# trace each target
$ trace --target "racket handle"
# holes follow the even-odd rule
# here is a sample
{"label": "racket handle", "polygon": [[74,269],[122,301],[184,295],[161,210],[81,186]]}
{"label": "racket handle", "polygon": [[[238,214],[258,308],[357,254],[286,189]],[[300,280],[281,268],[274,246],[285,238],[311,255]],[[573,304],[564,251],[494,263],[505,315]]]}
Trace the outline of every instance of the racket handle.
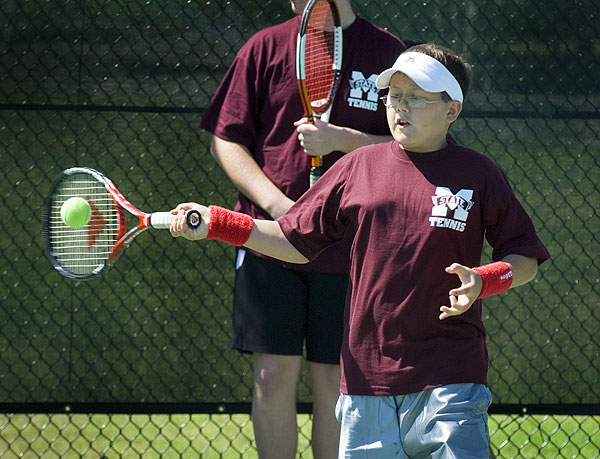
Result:
{"label": "racket handle", "polygon": [[155,229],[169,229],[172,221],[175,216],[169,212],[155,212],[150,214],[149,221],[150,226]]}
{"label": "racket handle", "polygon": [[311,166],[309,176],[309,185],[312,187],[321,176],[322,176],[323,172],[323,168],[320,166]]}
{"label": "racket handle", "polygon": [[[169,229],[172,221],[175,216],[169,212],[156,212],[151,214],[150,213],[149,222],[150,226],[155,229]],[[195,229],[200,226],[201,220],[200,213],[195,210],[189,210],[186,215],[187,223],[191,228]]]}

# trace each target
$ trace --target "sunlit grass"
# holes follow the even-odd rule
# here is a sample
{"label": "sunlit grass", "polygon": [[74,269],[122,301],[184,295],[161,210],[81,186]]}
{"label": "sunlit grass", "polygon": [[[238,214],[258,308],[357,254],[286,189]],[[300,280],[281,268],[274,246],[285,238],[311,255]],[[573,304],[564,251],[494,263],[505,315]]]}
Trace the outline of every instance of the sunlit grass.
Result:
{"label": "sunlit grass", "polygon": [[[0,456],[4,458],[33,457],[56,458],[137,458],[187,458],[199,457],[208,458],[257,458],[251,421],[248,415],[240,414],[209,415],[197,414],[125,415],[43,414],[27,415],[4,415],[0,416]],[[578,416],[542,416],[492,415],[489,424],[493,450],[498,458],[600,458],[600,417]],[[299,415],[298,459],[312,459],[309,437],[312,424],[311,415]]]}

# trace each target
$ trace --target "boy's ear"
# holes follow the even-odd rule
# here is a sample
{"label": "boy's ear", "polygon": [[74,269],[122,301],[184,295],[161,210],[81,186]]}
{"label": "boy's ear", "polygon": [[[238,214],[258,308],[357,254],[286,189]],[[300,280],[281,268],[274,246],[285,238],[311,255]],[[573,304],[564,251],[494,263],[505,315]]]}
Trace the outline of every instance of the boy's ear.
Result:
{"label": "boy's ear", "polygon": [[451,101],[448,105],[447,117],[447,121],[450,123],[454,122],[458,117],[462,110],[462,104],[458,101]]}

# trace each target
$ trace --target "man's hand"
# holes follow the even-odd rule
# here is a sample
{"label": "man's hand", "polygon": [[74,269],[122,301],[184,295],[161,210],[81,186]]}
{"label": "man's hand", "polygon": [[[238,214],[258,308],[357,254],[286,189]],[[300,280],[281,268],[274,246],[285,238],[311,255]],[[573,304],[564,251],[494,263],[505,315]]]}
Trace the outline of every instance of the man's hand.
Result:
{"label": "man's hand", "polygon": [[482,287],[482,282],[481,277],[476,271],[472,269],[454,262],[453,264],[445,269],[448,274],[457,274],[461,282],[461,286],[455,289],[449,290],[449,295],[450,307],[446,306],[440,306],[441,313],[438,319],[442,320],[448,317],[460,315],[466,312],[471,306],[477,298],[481,291]]}
{"label": "man's hand", "polygon": [[336,126],[319,120],[315,118],[313,124],[307,122],[307,118],[303,118],[293,123],[297,127],[298,139],[305,152],[311,156],[325,156],[339,149],[338,145],[339,141],[338,137],[339,131]]}
{"label": "man's hand", "polygon": [[325,156],[335,151],[344,153],[348,153],[358,148],[369,145],[386,142],[393,140],[392,135],[378,135],[370,134],[354,129],[333,124],[315,119],[314,124],[307,123],[307,118],[302,118],[294,123],[297,129],[298,139],[305,152],[311,156]]}
{"label": "man's hand", "polygon": [[[210,219],[210,212],[209,208],[195,203],[181,203],[174,209],[169,212],[175,216],[175,217],[171,224],[170,231],[173,237],[183,237],[190,240],[197,240],[206,239],[208,232],[208,223]],[[187,222],[186,215],[189,210],[195,210],[199,212],[201,217],[201,224],[195,229],[190,228]]]}

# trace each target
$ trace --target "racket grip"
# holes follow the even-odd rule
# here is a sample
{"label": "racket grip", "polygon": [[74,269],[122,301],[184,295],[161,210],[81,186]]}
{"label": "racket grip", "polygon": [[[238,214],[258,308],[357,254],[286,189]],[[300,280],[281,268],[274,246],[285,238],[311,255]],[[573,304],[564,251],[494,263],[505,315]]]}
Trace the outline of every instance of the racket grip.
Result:
{"label": "racket grip", "polygon": [[[176,217],[169,212],[155,212],[150,215],[149,219],[149,223],[152,228],[157,229],[169,229],[172,221]],[[191,210],[187,212],[186,217],[187,224],[193,229],[195,229],[199,227],[201,223],[201,217],[199,212],[195,210]]]}
{"label": "racket grip", "polygon": [[172,221],[175,216],[168,212],[155,212],[149,215],[149,223],[152,228],[157,229],[169,229]]}
{"label": "racket grip", "polygon": [[323,168],[320,166],[311,166],[309,176],[309,185],[312,187],[321,176],[322,176],[323,172]]}

